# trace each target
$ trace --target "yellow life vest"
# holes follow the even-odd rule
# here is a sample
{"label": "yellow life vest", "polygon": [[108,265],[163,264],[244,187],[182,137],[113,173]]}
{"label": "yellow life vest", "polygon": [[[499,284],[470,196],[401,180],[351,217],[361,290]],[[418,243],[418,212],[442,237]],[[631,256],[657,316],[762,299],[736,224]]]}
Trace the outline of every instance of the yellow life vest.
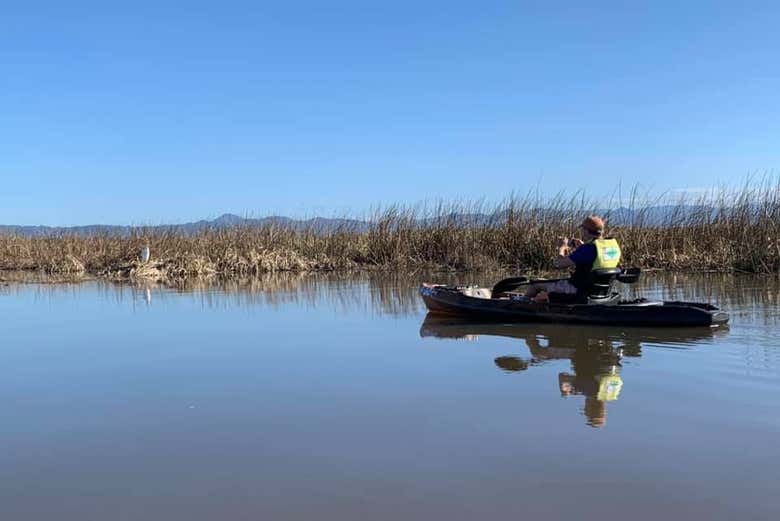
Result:
{"label": "yellow life vest", "polygon": [[601,269],[609,269],[618,267],[621,257],[621,251],[618,242],[613,238],[606,238],[602,239],[596,239],[592,242],[596,247],[597,255],[592,267],[592,270]]}
{"label": "yellow life vest", "polygon": [[597,395],[597,399],[601,401],[612,401],[617,400],[623,385],[623,380],[618,374],[614,373],[612,374],[606,375],[599,377],[598,381],[599,387]]}

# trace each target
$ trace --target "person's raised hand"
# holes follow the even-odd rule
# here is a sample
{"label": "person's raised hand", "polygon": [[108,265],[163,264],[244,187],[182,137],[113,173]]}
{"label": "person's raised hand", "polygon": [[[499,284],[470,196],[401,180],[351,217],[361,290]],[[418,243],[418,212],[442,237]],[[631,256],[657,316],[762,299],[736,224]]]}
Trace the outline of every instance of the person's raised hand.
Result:
{"label": "person's raised hand", "polygon": [[565,237],[559,237],[557,241],[556,245],[559,249],[565,246],[568,246],[569,242],[569,239]]}
{"label": "person's raised hand", "polygon": [[569,245],[571,248],[575,248],[575,249],[583,245],[583,241],[582,240],[577,238],[574,238],[569,241]]}

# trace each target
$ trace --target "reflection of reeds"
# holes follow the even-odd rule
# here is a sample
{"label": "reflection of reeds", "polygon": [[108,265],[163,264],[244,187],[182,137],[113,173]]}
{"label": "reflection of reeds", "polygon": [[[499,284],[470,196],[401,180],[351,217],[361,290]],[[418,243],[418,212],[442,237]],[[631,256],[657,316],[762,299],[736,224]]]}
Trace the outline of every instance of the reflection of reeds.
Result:
{"label": "reflection of reeds", "polygon": [[[140,229],[128,237],[107,235],[91,236],[64,235],[32,238],[12,235],[0,236],[0,269],[32,270],[67,275],[87,273],[112,278],[138,277],[171,281],[200,276],[245,277],[271,272],[434,269],[452,271],[484,269],[538,272],[550,269],[556,237],[574,235],[579,220],[597,206],[582,199],[560,197],[552,201],[512,198],[492,208],[481,205],[439,205],[433,208],[392,207],[376,213],[364,230],[356,221],[331,229],[288,227],[277,225],[206,230],[193,235]],[[740,195],[717,194],[669,207],[659,223],[658,216],[651,216],[652,207],[631,203],[632,217],[612,226],[609,232],[622,242],[626,264],[671,270],[741,271],[759,273],[780,273],[780,192],[774,185],[756,189],[745,189]],[[137,256],[144,244],[151,246],[152,261],[141,265]]]}
{"label": "reflection of reeds", "polygon": [[[379,315],[404,316],[423,314],[426,310],[418,292],[420,283],[427,281],[464,285],[481,284],[487,286],[506,275],[501,273],[442,273],[420,272],[409,274],[370,271],[355,273],[304,273],[278,272],[243,278],[226,278],[184,279],[172,285],[162,285],[145,279],[133,283],[97,281],[97,286],[106,297],[113,295],[118,300],[129,299],[150,289],[155,299],[178,293],[195,295],[208,307],[281,306],[289,304],[314,308],[328,308],[338,312],[350,310]],[[630,286],[619,284],[618,288],[629,298],[641,296],[652,299],[710,302],[730,312],[731,316],[774,324],[780,321],[780,279],[775,275],[767,276],[724,274],[651,273],[643,276],[638,284]],[[0,283],[0,294],[27,291],[21,282],[33,283],[39,294],[80,291],[87,286],[66,283],[82,280],[25,273],[4,273]]]}

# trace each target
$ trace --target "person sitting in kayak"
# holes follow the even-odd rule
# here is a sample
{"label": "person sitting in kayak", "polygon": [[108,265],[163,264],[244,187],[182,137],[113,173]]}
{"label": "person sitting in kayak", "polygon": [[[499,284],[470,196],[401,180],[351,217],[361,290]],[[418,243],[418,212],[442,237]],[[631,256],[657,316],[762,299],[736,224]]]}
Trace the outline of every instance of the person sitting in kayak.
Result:
{"label": "person sitting in kayak", "polygon": [[526,293],[526,297],[540,301],[546,300],[546,295],[551,293],[567,295],[575,295],[581,290],[587,289],[592,271],[598,269],[617,268],[621,255],[620,248],[616,240],[612,238],[603,238],[605,226],[602,218],[593,215],[584,219],[580,227],[582,239],[576,239],[560,238],[557,243],[558,255],[555,261],[555,267],[560,269],[575,268],[569,279],[546,282],[539,282],[530,286]]}

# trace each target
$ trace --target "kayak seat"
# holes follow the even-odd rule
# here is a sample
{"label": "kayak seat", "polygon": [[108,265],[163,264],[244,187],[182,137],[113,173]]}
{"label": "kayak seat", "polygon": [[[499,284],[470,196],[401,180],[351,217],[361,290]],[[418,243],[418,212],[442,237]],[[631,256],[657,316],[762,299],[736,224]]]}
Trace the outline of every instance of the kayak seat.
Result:
{"label": "kayak seat", "polygon": [[615,283],[622,270],[618,268],[612,268],[608,269],[599,269],[593,270],[590,274],[588,285],[577,293],[580,300],[592,304],[604,304],[611,303],[616,300],[617,294],[613,291]]}
{"label": "kayak seat", "polygon": [[578,290],[577,294],[549,293],[550,302],[561,304],[617,304],[620,300],[620,294],[612,290],[618,277],[622,273],[621,269],[616,268],[614,269],[603,269],[593,270],[590,275],[587,286]]}
{"label": "kayak seat", "polygon": [[621,295],[616,292],[612,292],[611,294],[605,297],[588,297],[586,303],[589,304],[599,304],[603,305],[610,304],[619,304],[621,299]]}

